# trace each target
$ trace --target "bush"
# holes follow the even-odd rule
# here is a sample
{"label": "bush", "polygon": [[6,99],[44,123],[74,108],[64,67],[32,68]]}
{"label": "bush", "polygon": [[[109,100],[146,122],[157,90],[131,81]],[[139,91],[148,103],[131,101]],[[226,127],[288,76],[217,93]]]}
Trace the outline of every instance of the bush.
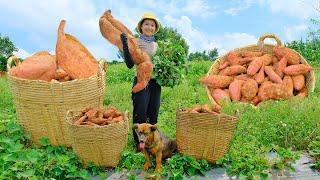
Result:
{"label": "bush", "polygon": [[0,71],[6,71],[7,62],[7,58],[1,55],[0,56]]}

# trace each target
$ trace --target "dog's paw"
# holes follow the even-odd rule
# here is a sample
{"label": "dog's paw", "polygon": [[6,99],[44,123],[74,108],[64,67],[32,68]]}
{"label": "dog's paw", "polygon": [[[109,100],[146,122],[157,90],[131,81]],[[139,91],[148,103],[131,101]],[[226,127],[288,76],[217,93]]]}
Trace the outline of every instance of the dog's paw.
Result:
{"label": "dog's paw", "polygon": [[150,167],[150,163],[148,163],[146,162],[143,167],[144,167],[144,170],[148,170]]}

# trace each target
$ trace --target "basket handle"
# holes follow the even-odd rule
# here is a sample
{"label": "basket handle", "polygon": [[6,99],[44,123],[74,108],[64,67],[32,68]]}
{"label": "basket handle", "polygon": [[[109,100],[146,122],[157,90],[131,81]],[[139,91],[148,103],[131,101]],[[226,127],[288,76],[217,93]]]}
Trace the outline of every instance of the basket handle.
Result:
{"label": "basket handle", "polygon": [[99,67],[100,65],[102,69],[106,72],[107,66],[107,62],[104,60],[100,60],[99,63]]}
{"label": "basket handle", "polygon": [[257,44],[260,49],[261,50],[262,50],[264,45],[264,41],[266,38],[270,38],[274,39],[277,43],[278,46],[283,46],[282,42],[279,37],[274,34],[273,34],[265,33],[267,34],[263,34],[259,39],[257,43]]}
{"label": "basket handle", "polygon": [[16,56],[12,56],[8,59],[7,64],[7,71],[8,73],[11,69],[13,65],[14,62],[15,66],[19,65],[21,63],[18,57]]}

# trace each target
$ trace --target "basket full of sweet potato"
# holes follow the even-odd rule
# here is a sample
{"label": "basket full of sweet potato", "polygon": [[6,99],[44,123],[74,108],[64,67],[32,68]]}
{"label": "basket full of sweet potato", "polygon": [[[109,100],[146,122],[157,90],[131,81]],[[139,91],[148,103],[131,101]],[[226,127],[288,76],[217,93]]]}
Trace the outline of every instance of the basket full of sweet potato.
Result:
{"label": "basket full of sweet potato", "polygon": [[95,164],[100,166],[111,167],[116,167],[119,161],[121,153],[127,145],[129,125],[128,118],[128,112],[121,112],[114,107],[110,107],[105,109],[101,108],[86,108],[82,110],[68,110],[65,120],[68,125],[68,130],[70,137],[73,151],[85,162],[83,163],[88,163],[91,161]]}
{"label": "basket full of sweet potato", "polygon": [[[252,45],[232,50],[223,56],[217,59],[210,68],[206,76],[201,78],[200,82],[206,86],[207,95],[213,104],[220,104],[224,101],[242,102],[249,103],[256,105],[264,101],[271,100],[285,100],[294,97],[306,97],[309,93],[314,91],[315,83],[315,77],[313,69],[304,58],[300,54],[293,50],[283,46],[281,41],[276,35],[270,34],[265,34],[259,38],[257,45]],[[267,38],[271,38],[277,41],[277,45],[265,44],[264,41]]]}
{"label": "basket full of sweet potato", "polygon": [[32,140],[36,143],[39,143],[40,138],[44,136],[48,138],[51,145],[59,145],[70,146],[71,144],[68,134],[66,122],[64,120],[65,114],[69,109],[84,108],[88,106],[95,107],[102,107],[104,97],[106,62],[102,61],[98,62],[83,44],[77,40],[74,36],[64,33],[64,28],[66,21],[62,20],[58,28],[58,35],[55,54],[52,54],[47,51],[36,52],[32,56],[28,57],[21,62],[18,58],[14,56],[9,58],[7,65],[8,73],[8,78],[16,109],[18,122],[23,127],[26,132],[31,133]]}

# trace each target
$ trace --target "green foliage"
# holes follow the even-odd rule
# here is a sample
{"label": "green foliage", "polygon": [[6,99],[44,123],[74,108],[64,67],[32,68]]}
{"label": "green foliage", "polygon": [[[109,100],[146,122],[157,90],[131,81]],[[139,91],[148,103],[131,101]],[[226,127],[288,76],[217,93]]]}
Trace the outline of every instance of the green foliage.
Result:
{"label": "green foliage", "polygon": [[214,50],[199,52],[190,53],[188,57],[188,61],[201,60],[209,61],[213,61],[217,59],[218,55],[218,51],[217,48],[212,49]]}
{"label": "green foliage", "polygon": [[[298,154],[292,151],[306,150],[311,142],[320,134],[318,126],[318,117],[320,113],[318,95],[314,94],[305,99],[295,99],[287,101],[276,101],[264,102],[257,108],[248,105],[238,104],[229,104],[224,107],[223,111],[228,114],[234,114],[235,111],[239,111],[240,117],[233,141],[230,147],[228,154],[222,159],[218,163],[226,167],[230,175],[238,175],[247,178],[253,178],[256,176],[266,177],[271,168],[277,168],[281,170],[285,168],[292,169],[291,165],[298,158]],[[277,161],[269,162],[266,156],[271,152],[276,152],[279,157]]]}
{"label": "green foliage", "polygon": [[6,71],[7,62],[7,58],[5,56],[1,55],[0,56],[0,71]]}
{"label": "green foliage", "polygon": [[166,164],[163,166],[162,171],[162,175],[164,176],[168,176],[169,179],[173,179],[175,180],[182,179],[186,175],[190,176],[201,175],[205,175],[207,171],[208,171],[213,167],[211,166],[210,166],[206,160],[197,160],[193,157],[187,156],[183,156],[179,154],[176,154],[167,160]]}
{"label": "green foliage", "polygon": [[[190,176],[199,175],[205,175],[206,171],[210,170],[212,168],[207,161],[203,160],[196,160],[195,158],[187,156],[183,156],[179,154],[176,154],[162,163],[162,167],[161,176],[168,176],[169,179],[182,179],[186,175]],[[120,162],[116,169],[118,172],[124,169],[128,170],[127,176],[135,176],[131,171],[137,169],[142,169],[145,161],[145,156],[141,153],[135,153],[128,151],[124,151],[121,156]],[[154,158],[152,158],[152,166],[150,171],[154,172],[155,162]],[[157,176],[152,173],[147,176]]]}
{"label": "green foliage", "polygon": [[13,52],[18,50],[14,45],[10,39],[6,36],[2,37],[0,33],[0,71],[6,71],[7,61],[8,58],[13,55]]}
{"label": "green foliage", "polygon": [[299,53],[309,62],[313,65],[317,65],[317,67],[320,63],[320,39],[310,39],[312,40],[307,39],[306,41],[301,40],[297,41],[293,41],[287,44],[288,47],[293,49],[297,51]]}
{"label": "green foliage", "polygon": [[186,41],[181,35],[182,34],[178,33],[176,29],[169,27],[165,27],[161,26],[159,31],[155,36],[156,41],[171,41],[171,43],[178,45],[176,46],[180,45],[183,48],[184,52],[184,54],[188,54],[189,47]]}
{"label": "green foliage", "polygon": [[8,36],[4,36],[2,37],[0,33],[0,55],[5,57],[8,58],[11,56],[14,51],[18,51],[18,50],[14,45],[12,41],[10,40]]}
{"label": "green foliage", "polygon": [[159,85],[167,87],[172,87],[177,85],[181,83],[182,77],[183,72],[186,70],[186,55],[183,47],[180,45],[169,39],[170,40],[162,41],[158,41],[159,48],[156,54],[153,58],[152,61],[154,65],[154,77],[156,80]]}

